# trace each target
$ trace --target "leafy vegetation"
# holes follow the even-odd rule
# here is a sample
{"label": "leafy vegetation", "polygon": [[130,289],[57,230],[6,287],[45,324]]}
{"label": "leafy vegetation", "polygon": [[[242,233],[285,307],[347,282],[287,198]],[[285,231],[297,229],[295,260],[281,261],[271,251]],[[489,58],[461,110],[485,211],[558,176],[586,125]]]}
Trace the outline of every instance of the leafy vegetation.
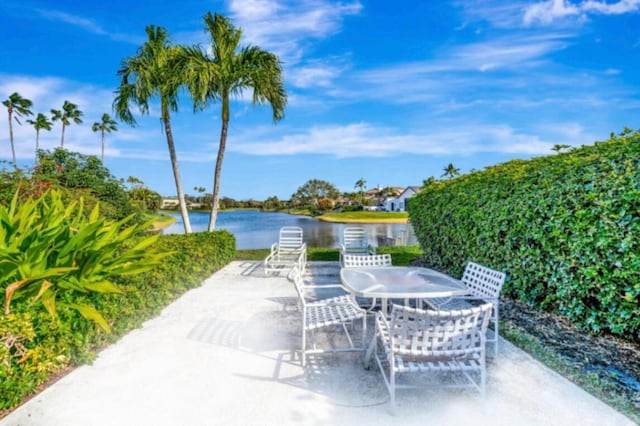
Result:
{"label": "leafy vegetation", "polygon": [[614,135],[607,141],[528,161],[516,160],[452,179],[430,183],[409,204],[409,216],[424,252],[426,264],[459,276],[467,260],[474,260],[508,272],[504,293],[528,304],[565,315],[582,329],[595,332],[606,331],[640,341],[640,245],[637,237],[640,231],[640,133],[626,129],[618,136]]}
{"label": "leafy vegetation", "polygon": [[[26,299],[14,300],[10,315],[0,315],[0,387],[2,394],[0,401],[0,410],[13,407],[27,395],[33,392],[52,375],[72,366],[91,361],[97,350],[114,341],[132,329],[141,326],[144,321],[155,316],[167,305],[188,289],[199,286],[205,278],[231,261],[235,251],[235,238],[225,230],[217,232],[161,236],[149,249],[155,252],[172,254],[151,270],[140,274],[117,277],[115,281],[121,292],[109,294],[85,293],[76,303],[90,303],[99,310],[111,329],[111,334],[105,333],[93,323],[85,321],[78,312],[62,305],[58,306],[58,317],[53,317],[41,309],[36,309]],[[143,240],[135,239],[129,243],[129,248],[138,245]]]}
{"label": "leafy vegetation", "polygon": [[139,273],[150,269],[159,264],[166,255],[149,247],[157,237],[148,237],[125,249],[124,244],[131,236],[142,231],[144,226],[124,227],[129,217],[116,223],[100,217],[97,204],[89,215],[84,214],[82,200],[66,205],[58,191],[50,190],[39,198],[26,200],[19,204],[17,191],[9,207],[0,206],[0,284],[5,293],[5,315],[9,314],[12,301],[26,298],[31,303],[40,302],[51,315],[56,315],[58,306],[65,306],[80,313],[84,317],[94,321],[108,332],[109,326],[92,304],[78,302],[78,295],[92,292],[107,293],[121,292],[113,283],[114,277]]}

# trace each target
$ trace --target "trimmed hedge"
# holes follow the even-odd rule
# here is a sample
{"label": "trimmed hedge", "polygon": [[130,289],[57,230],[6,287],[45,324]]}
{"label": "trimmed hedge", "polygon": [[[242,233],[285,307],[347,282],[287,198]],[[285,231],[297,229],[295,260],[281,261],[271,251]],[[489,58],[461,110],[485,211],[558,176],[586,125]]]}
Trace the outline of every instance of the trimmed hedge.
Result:
{"label": "trimmed hedge", "polygon": [[506,272],[508,276],[503,293],[535,306],[567,316],[580,328],[595,332],[606,331],[640,341],[640,131],[633,133],[626,128],[618,137],[612,135],[610,140],[574,149],[565,153],[526,160],[515,160],[453,179],[433,182],[411,200],[409,207],[410,220],[423,250],[425,262],[459,277],[467,261],[472,260]]}
{"label": "trimmed hedge", "polygon": [[154,246],[171,253],[158,268],[138,275],[122,277],[116,282],[125,294],[88,294],[86,300],[96,306],[110,324],[112,333],[108,335],[94,324],[81,317],[76,311],[60,309],[56,318],[51,317],[45,310],[24,302],[16,303],[10,316],[0,315],[0,386],[2,397],[0,401],[0,410],[8,409],[20,403],[23,398],[37,390],[40,385],[64,369],[93,360],[97,351],[159,313],[163,308],[189,289],[197,287],[209,276],[233,260],[235,253],[235,237],[227,231],[216,231],[190,234],[161,236]]}

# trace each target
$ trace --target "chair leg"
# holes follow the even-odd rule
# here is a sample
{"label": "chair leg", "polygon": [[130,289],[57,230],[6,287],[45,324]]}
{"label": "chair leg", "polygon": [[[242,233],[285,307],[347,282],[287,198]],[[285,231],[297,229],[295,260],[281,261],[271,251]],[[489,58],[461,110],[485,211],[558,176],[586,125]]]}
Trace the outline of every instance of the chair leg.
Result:
{"label": "chair leg", "polygon": [[497,302],[494,307],[495,311],[494,326],[494,357],[497,357],[498,353],[499,328],[499,307]]}

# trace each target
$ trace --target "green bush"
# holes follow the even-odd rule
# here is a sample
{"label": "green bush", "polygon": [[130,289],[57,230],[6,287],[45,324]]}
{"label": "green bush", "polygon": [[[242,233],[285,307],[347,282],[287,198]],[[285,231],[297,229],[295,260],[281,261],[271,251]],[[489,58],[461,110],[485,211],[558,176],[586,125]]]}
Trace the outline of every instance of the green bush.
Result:
{"label": "green bush", "polygon": [[121,291],[113,284],[113,277],[141,273],[159,264],[165,254],[149,247],[158,237],[145,237],[129,248],[123,244],[133,235],[144,230],[144,226],[123,227],[129,218],[115,222],[99,217],[99,208],[97,204],[89,215],[85,215],[82,199],[78,202],[64,203],[60,191],[50,190],[37,199],[27,199],[18,205],[18,191],[8,207],[0,205],[0,286],[5,292],[5,315],[9,314],[12,301],[24,298],[32,304],[39,301],[51,315],[56,315],[58,307],[64,306],[77,311],[84,317],[94,321],[106,330],[110,329],[92,303],[80,302],[80,295],[93,292],[108,293]]}
{"label": "green bush", "polygon": [[[13,301],[11,316],[0,316],[0,343],[10,338],[20,344],[0,353],[0,387],[2,394],[0,401],[0,410],[13,407],[52,375],[69,366],[90,362],[95,356],[96,350],[116,340],[130,330],[139,326],[146,320],[155,316],[166,306],[187,290],[198,286],[209,276],[230,262],[235,255],[235,238],[225,230],[211,233],[160,236],[150,249],[172,254],[152,270],[136,275],[118,277],[115,281],[123,293],[102,294],[86,293],[75,303],[88,303],[94,305],[101,313],[113,332],[108,334],[91,322],[86,321],[74,310],[59,306],[57,318],[52,317],[43,310],[37,309],[25,300]],[[128,246],[135,246],[140,240],[133,239]]]}
{"label": "green bush", "polygon": [[427,263],[437,268],[459,276],[468,259],[508,272],[504,293],[532,305],[568,316],[578,327],[595,332],[606,331],[633,339],[640,340],[640,238],[640,132],[625,131],[620,136],[560,154],[536,158],[528,161],[516,160],[453,179],[431,183],[409,203],[410,218]]}

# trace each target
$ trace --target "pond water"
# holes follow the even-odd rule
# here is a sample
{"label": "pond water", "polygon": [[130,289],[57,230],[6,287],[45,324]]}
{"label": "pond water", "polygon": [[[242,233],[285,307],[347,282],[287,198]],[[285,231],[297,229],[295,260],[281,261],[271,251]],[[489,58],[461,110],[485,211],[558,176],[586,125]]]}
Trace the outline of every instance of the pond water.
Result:
{"label": "pond water", "polygon": [[[221,211],[218,215],[216,223],[216,229],[225,229],[235,235],[238,249],[253,249],[268,248],[277,241],[280,228],[284,226],[298,226],[302,228],[305,241],[308,247],[339,247],[344,227],[349,226],[364,226],[369,236],[370,243],[374,245],[380,245],[391,242],[404,245],[413,245],[418,244],[410,224],[372,224],[358,225],[342,224],[325,222],[306,216],[274,212],[263,212],[256,210]],[[193,232],[206,231],[210,213],[200,213],[190,212],[189,216]],[[179,213],[169,213],[176,218],[176,222],[163,230],[163,234],[184,233],[184,227],[182,219]]]}

